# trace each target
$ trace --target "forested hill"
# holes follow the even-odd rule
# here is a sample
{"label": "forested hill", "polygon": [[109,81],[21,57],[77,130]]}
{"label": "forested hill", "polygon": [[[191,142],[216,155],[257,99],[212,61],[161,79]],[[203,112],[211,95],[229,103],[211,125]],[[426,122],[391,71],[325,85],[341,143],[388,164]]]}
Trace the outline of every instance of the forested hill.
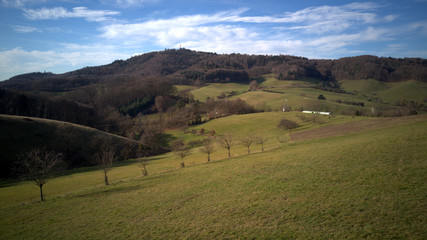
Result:
{"label": "forested hill", "polygon": [[[219,54],[179,49],[148,53],[102,66],[85,68],[62,74],[57,74],[42,72],[19,75],[0,83],[0,114],[15,115],[48,119],[80,124],[142,142],[144,155],[154,155],[168,150],[169,137],[163,130],[170,129],[182,129],[214,119],[237,114],[245,114],[271,110],[270,101],[276,111],[283,102],[289,103],[288,109],[310,109],[318,111],[330,111],[335,113],[371,116],[400,116],[427,112],[424,88],[427,81],[427,59],[408,59],[380,58],[373,56],[364,56],[344,58],[336,60],[310,60],[302,57],[231,54]],[[32,141],[39,138],[40,132],[32,133],[28,131],[21,136]],[[60,139],[65,132],[51,131],[52,139]],[[12,129],[13,121],[5,121],[1,124],[4,129]],[[363,84],[358,83],[360,79],[370,79]],[[56,141],[46,143],[54,148]],[[32,125],[37,131],[42,125]],[[10,157],[0,156],[0,162]],[[295,85],[305,89],[288,88]],[[219,92],[206,95],[202,92]],[[396,89],[406,94],[396,94]],[[70,153],[79,151],[64,149]],[[200,96],[192,95],[199,90]],[[389,101],[382,101],[383,95]],[[410,81],[399,83],[388,82]],[[397,88],[403,86],[404,90]]]}
{"label": "forested hill", "polygon": [[174,84],[193,84],[197,81],[210,82],[248,82],[250,77],[259,77],[266,74],[274,74],[278,79],[285,80],[301,79],[307,77],[330,83],[340,80],[365,79],[375,79],[380,81],[391,82],[413,80],[427,82],[427,60],[418,58],[406,58],[402,59],[390,58],[381,58],[369,55],[343,58],[336,60],[311,60],[306,58],[281,55],[276,56],[264,55],[229,54],[219,54],[193,51],[185,49],[159,51],[135,56],[126,60],[117,60],[110,64],[96,67],[88,67],[62,74],[42,73],[30,73],[16,76],[0,83],[0,87],[8,89],[27,91],[62,92],[85,86],[99,83],[115,85],[135,81],[141,81],[145,79],[160,78]]}

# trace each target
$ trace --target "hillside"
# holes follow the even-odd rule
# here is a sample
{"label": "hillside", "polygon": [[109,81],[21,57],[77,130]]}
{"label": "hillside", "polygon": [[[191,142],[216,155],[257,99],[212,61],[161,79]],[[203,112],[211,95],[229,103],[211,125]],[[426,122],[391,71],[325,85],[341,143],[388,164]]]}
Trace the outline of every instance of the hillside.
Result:
{"label": "hillside", "polygon": [[[421,113],[427,110],[426,105],[427,84],[421,82],[411,81],[387,83],[371,79],[367,80],[344,80],[339,82],[341,86],[341,91],[327,91],[317,88],[310,78],[304,81],[290,80],[279,80],[270,75],[266,75],[263,81],[259,82],[257,90],[249,91],[249,85],[233,83],[220,84],[214,83],[205,85],[198,88],[194,87],[186,87],[179,85],[180,89],[186,89],[192,93],[195,99],[205,103],[207,96],[214,99],[223,96],[229,96],[230,100],[240,98],[257,109],[265,111],[282,111],[285,104],[287,109],[301,111],[306,109],[322,111],[327,111],[341,114],[354,115],[357,111],[360,115],[369,116],[389,116],[408,115],[410,110],[413,110]],[[319,95],[323,95],[326,99],[322,100],[318,99]]]}
{"label": "hillside", "polygon": [[[202,122],[202,119],[211,119],[214,114],[217,118],[218,106],[233,105],[227,100],[232,100],[244,110],[239,109],[218,114],[220,117],[232,114],[250,113],[262,111],[281,110],[285,104],[291,109],[300,111],[306,109],[324,111],[350,115],[379,116],[400,116],[421,113],[426,111],[427,60],[423,59],[407,58],[403,59],[383,58],[372,56],[362,56],[332,60],[319,60],[283,55],[276,56],[233,54],[219,54],[193,51],[185,49],[172,49],[139,55],[126,60],[118,60],[103,66],[89,67],[61,74],[45,73],[31,73],[22,75],[0,82],[0,113],[52,119],[80,124],[137,140],[144,134],[144,130],[154,124],[146,120],[154,118],[150,115],[166,114],[172,121],[158,121],[157,129],[177,128]],[[326,101],[318,101],[321,94]]]}
{"label": "hillside", "polygon": [[427,82],[427,63],[426,59],[410,58],[400,59],[365,56],[351,57],[334,60],[323,60],[281,55],[277,56],[232,54],[221,54],[193,51],[185,49],[171,50],[147,53],[124,60],[118,60],[104,66],[89,67],[61,74],[43,73],[32,73],[15,76],[6,81],[0,82],[2,88],[27,91],[58,92],[66,92],[95,84],[101,84],[114,85],[118,83],[128,83],[134,80],[142,81],[154,77],[162,77],[175,84],[193,84],[198,80],[204,82],[234,82],[238,81],[247,82],[249,77],[260,77],[266,74],[274,74],[279,80],[295,80],[307,77],[314,78],[321,82],[326,82],[326,86],[335,86],[327,82],[333,82],[343,80],[374,79],[385,82],[396,82],[410,80]]}
{"label": "hillside", "polygon": [[[211,163],[207,163],[204,154],[195,149],[186,159],[188,166],[180,169],[177,157],[170,153],[151,158],[147,165],[150,175],[142,177],[136,162],[114,168],[111,172],[112,186],[102,186],[102,173],[96,169],[75,173],[54,179],[45,186],[49,200],[43,203],[37,202],[37,188],[30,183],[23,183],[0,188],[0,200],[3,215],[0,219],[0,238],[8,239],[37,238],[53,239],[100,238],[119,239],[164,238],[233,238],[256,239],[261,238],[290,239],[357,239],[361,238],[378,239],[424,239],[427,232],[426,192],[427,160],[427,126],[426,115],[395,118],[376,118],[337,116],[321,125],[302,121],[296,113],[261,113],[224,117],[190,129],[215,129],[218,135],[227,132],[242,136],[265,134],[271,137],[269,150],[262,152],[258,149],[248,156],[243,145],[236,145],[232,159],[226,159],[226,150],[218,147]],[[315,139],[296,139],[279,147],[274,135],[286,133],[277,129],[276,124],[283,117],[298,121],[303,125],[291,132],[291,136],[310,131],[319,137]],[[174,136],[188,135],[188,140],[200,137],[189,133],[175,132]],[[321,134],[322,129],[337,134],[327,135]]]}
{"label": "hillside", "polygon": [[[18,160],[19,155],[34,148],[45,147],[63,154],[65,162],[69,168],[74,168],[94,165],[94,155],[100,148],[104,144],[112,145],[120,158],[135,156],[135,152],[138,148],[138,142],[130,139],[125,138],[80,125],[52,120],[17,116],[0,115],[0,170],[1,168],[0,177],[3,178],[13,176],[13,163]],[[129,156],[121,156],[122,150],[129,149]]]}
{"label": "hillside", "polygon": [[[363,56],[331,60],[312,60],[301,57],[206,53],[180,49],[148,53],[102,66],[85,68],[62,74],[32,73],[17,76],[0,83],[0,115],[0,134],[0,206],[2,213],[0,220],[0,239],[99,239],[188,239],[237,239],[360,239],[424,239],[427,234],[426,192],[427,160],[427,59],[398,59]],[[18,181],[13,169],[19,155],[36,147],[45,147],[63,154],[69,168],[43,186],[47,201],[40,204],[37,187],[30,181]],[[110,186],[103,186],[103,173],[93,160],[95,153],[106,144],[112,147],[120,160],[109,173]],[[180,142],[189,148],[185,157],[179,159],[175,145]],[[302,110],[327,111],[333,115],[303,114]],[[232,143],[229,152],[220,142],[227,135]],[[211,140],[210,145],[214,149],[207,162],[206,140]],[[295,124],[291,129],[278,126],[284,120]],[[148,176],[141,175],[142,165],[146,166]]]}

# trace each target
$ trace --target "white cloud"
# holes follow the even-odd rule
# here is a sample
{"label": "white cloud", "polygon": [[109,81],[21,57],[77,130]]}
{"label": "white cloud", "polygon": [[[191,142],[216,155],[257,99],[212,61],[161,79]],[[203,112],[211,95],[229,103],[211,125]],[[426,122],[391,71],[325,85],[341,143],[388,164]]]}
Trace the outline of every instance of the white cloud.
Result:
{"label": "white cloud", "polygon": [[44,0],[1,0],[1,5],[5,7],[22,8],[29,4],[38,4],[43,3],[46,1]]}
{"label": "white cloud", "polygon": [[285,19],[290,23],[294,23],[298,25],[292,26],[291,29],[302,29],[309,33],[321,34],[329,32],[341,32],[353,26],[356,26],[362,24],[370,24],[378,22],[376,14],[369,12],[376,8],[376,4],[366,3],[355,3],[342,6],[328,6],[312,7],[291,13],[286,13]]}
{"label": "white cloud", "polygon": [[94,21],[99,22],[108,20],[112,20],[110,16],[120,15],[120,12],[107,10],[91,10],[84,7],[76,7],[69,11],[62,7],[48,8],[43,7],[39,9],[24,9],[24,16],[31,20],[47,20],[52,19],[54,20],[64,18],[83,18],[88,21]]}
{"label": "white cloud", "polygon": [[[242,9],[221,12],[209,15],[194,15],[180,16],[168,19],[159,19],[130,24],[115,24],[103,26],[101,30],[101,36],[109,41],[123,43],[129,46],[147,45],[155,45],[161,48],[179,47],[180,46],[196,50],[211,51],[222,53],[229,53],[233,52],[279,54],[279,53],[304,55],[316,57],[324,53],[330,54],[332,50],[343,50],[345,47],[363,42],[385,40],[389,32],[382,29],[377,29],[368,26],[384,21],[371,12],[380,7],[373,3],[355,3],[342,6],[328,6],[312,7],[291,13],[289,12],[281,16],[242,16],[248,9]],[[390,15],[386,19],[390,21],[394,18]],[[262,27],[268,24],[268,32]],[[244,23],[256,23],[248,25]]]}
{"label": "white cloud", "polygon": [[[225,11],[210,15],[196,15],[180,16],[169,19],[160,19],[147,21],[139,23],[125,24],[114,24],[105,26],[100,29],[104,38],[112,40],[123,40],[128,44],[134,44],[140,42],[150,41],[150,39],[156,40],[161,47],[170,47],[170,45],[182,41],[186,41],[194,39],[198,39],[202,42],[205,38],[212,37],[217,38],[225,34],[229,37],[234,37],[224,41],[236,41],[236,38],[242,37],[241,32],[244,32],[245,37],[254,37],[262,34],[253,30],[257,27],[245,28],[237,25],[241,23],[254,23],[261,26],[266,23],[278,25],[271,29],[301,31],[306,34],[341,33],[351,28],[355,28],[361,25],[372,24],[379,21],[374,13],[367,12],[379,7],[372,3],[355,3],[342,6],[325,6],[308,8],[295,12],[273,17],[269,16],[240,16],[249,9],[240,9],[233,11]],[[393,16],[389,16],[387,20],[391,21]],[[221,28],[224,32],[218,31]],[[216,33],[211,35],[209,32]]]}
{"label": "white cloud", "polygon": [[159,0],[115,0],[115,4],[122,7],[132,7],[144,5],[145,3],[152,2],[156,2]]}
{"label": "white cloud", "polygon": [[4,80],[16,75],[30,72],[41,71],[49,71],[57,73],[74,70],[81,67],[106,64],[118,59],[125,59],[131,56],[127,54],[121,53],[121,51],[113,46],[97,45],[88,45],[64,44],[62,50],[38,51],[27,51],[19,47],[13,49],[0,52],[0,81]]}
{"label": "white cloud", "polygon": [[231,41],[235,42],[240,40],[254,38],[258,37],[258,33],[254,32],[249,29],[234,25],[227,24],[227,25],[222,24],[234,16],[230,14],[235,12],[223,12],[212,15],[202,15],[182,16],[170,19],[153,20],[140,23],[130,24],[115,24],[102,27],[101,30],[103,32],[102,37],[114,41],[123,43],[127,45],[139,45],[143,43],[153,43],[162,48],[182,46],[187,47],[183,42],[210,42],[214,41],[220,43]]}
{"label": "white cloud", "polygon": [[398,16],[399,15],[388,15],[384,17],[384,21],[387,22],[391,22],[395,20]]}
{"label": "white cloud", "polygon": [[29,26],[15,25],[11,27],[17,32],[24,33],[38,32],[42,32],[41,30],[35,27]]}
{"label": "white cloud", "polygon": [[407,29],[411,31],[420,31],[424,34],[427,34],[427,21],[417,21],[419,22],[414,22],[407,25]]}
{"label": "white cloud", "polygon": [[[312,58],[335,58],[347,55],[362,54],[380,54],[384,51],[400,51],[399,45],[394,45],[393,37],[417,31],[427,32],[427,21],[421,21],[399,26],[393,26],[389,28],[380,27],[382,23],[395,21],[396,15],[377,16],[376,12],[382,7],[374,3],[354,3],[341,6],[324,6],[312,7],[293,12],[288,12],[274,16],[248,16],[246,8],[209,14],[201,14],[189,15],[143,21],[138,19],[133,23],[123,24],[115,23],[99,27],[100,35],[92,40],[104,42],[90,45],[64,44],[56,50],[50,51],[26,51],[20,48],[0,52],[0,74],[11,76],[16,74],[33,71],[44,71],[63,72],[90,65],[105,64],[120,58],[129,58],[133,53],[170,48],[184,47],[195,50],[223,53],[274,54],[286,54],[302,56]],[[32,20],[72,18],[82,18],[88,21],[103,21],[119,14],[115,11],[91,10],[84,7],[80,7],[69,10],[60,7],[56,8],[43,8],[35,10],[25,10],[25,16]],[[103,0],[117,3],[130,4],[144,4],[144,0]],[[36,27],[14,26],[15,31],[25,32],[40,31]],[[381,43],[384,49],[371,49],[366,43]],[[43,28],[45,33],[55,29]]]}
{"label": "white cloud", "polygon": [[[281,16],[239,16],[248,9],[243,9],[239,11],[227,13],[229,16],[218,19],[224,22],[231,22],[256,23],[260,24],[265,23],[272,23],[286,25],[278,28],[297,30],[303,30],[308,33],[313,33],[320,34],[328,32],[341,32],[355,25],[362,24],[372,24],[380,21],[375,13],[371,12],[380,6],[373,3],[353,3],[342,6],[329,6],[311,7],[295,12],[288,12]],[[392,21],[397,17],[393,15],[389,15],[383,21]]]}
{"label": "white cloud", "polygon": [[349,34],[333,35],[321,37],[310,41],[307,45],[318,48],[319,50],[328,51],[347,46],[360,44],[364,42],[373,42],[383,40],[390,40],[387,36],[389,33],[389,31],[384,29],[378,29],[370,27],[365,30],[365,31]]}

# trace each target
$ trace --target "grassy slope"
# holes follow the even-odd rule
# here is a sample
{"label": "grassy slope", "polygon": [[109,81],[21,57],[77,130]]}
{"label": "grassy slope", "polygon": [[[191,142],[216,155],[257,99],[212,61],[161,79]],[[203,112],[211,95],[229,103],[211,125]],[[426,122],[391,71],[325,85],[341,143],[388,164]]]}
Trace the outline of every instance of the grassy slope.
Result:
{"label": "grassy slope", "polygon": [[413,81],[409,81],[392,83],[382,82],[371,79],[369,80],[346,80],[341,82],[342,88],[350,92],[355,92],[358,96],[367,98],[365,97],[377,96],[384,100],[384,102],[389,103],[393,103],[399,99],[405,99],[409,100],[424,101],[426,97],[427,88],[427,84],[422,82]]}
{"label": "grassy slope", "polygon": [[[242,99],[255,106],[267,106],[274,110],[281,110],[285,102],[294,109],[326,110],[334,112],[344,112],[349,109],[362,109],[362,107],[355,107],[351,105],[337,103],[338,100],[352,102],[363,102],[366,109],[374,108],[387,109],[392,108],[397,99],[402,99],[424,101],[427,93],[427,84],[415,81],[411,81],[392,83],[387,83],[374,80],[348,80],[339,82],[343,89],[354,94],[349,94],[329,92],[313,88],[317,85],[306,81],[281,81],[271,77],[267,77],[265,81],[260,86],[265,90],[274,92],[257,91],[255,92],[247,92],[237,96]],[[320,101],[316,98],[321,94],[326,97],[327,101]],[[367,101],[372,98],[380,98],[384,103],[372,101]]]}
{"label": "grassy slope", "polygon": [[[375,108],[387,109],[394,107],[388,104],[393,104],[399,99],[406,99],[411,100],[424,101],[427,90],[427,84],[415,81],[410,81],[393,83],[389,83],[372,80],[345,80],[340,82],[343,89],[354,94],[348,94],[329,92],[313,88],[316,86],[311,79],[307,79],[298,81],[278,80],[271,76],[266,76],[266,80],[259,85],[266,91],[247,91],[249,85],[233,83],[222,84],[218,83],[212,84],[199,88],[178,86],[179,89],[190,89],[196,100],[205,101],[207,97],[215,98],[224,92],[236,91],[240,94],[231,98],[240,98],[249,103],[261,109],[265,107],[274,110],[281,110],[285,102],[289,106],[293,109],[297,109],[326,110],[334,112],[342,112],[350,108],[355,109],[363,107],[355,107],[350,105],[336,103],[337,100],[353,102],[363,102],[366,109]],[[367,101],[371,98],[380,98],[385,104],[373,101]],[[316,98],[321,94],[326,97],[327,101],[320,101]]]}
{"label": "grassy slope", "polygon": [[175,87],[176,87],[178,91],[182,91],[191,90],[189,91],[197,89],[195,86],[184,85],[175,85]]}
{"label": "grassy slope", "polygon": [[[201,125],[191,127],[190,130],[194,129],[197,133],[201,128],[205,129],[205,134],[203,136],[191,134],[191,133],[184,134],[183,131],[177,130],[168,133],[178,138],[181,138],[188,142],[192,140],[196,140],[207,139],[209,131],[214,130],[216,134],[215,137],[225,134],[232,134],[235,143],[231,151],[232,156],[244,155],[248,149],[239,143],[239,139],[249,136],[255,139],[255,138],[260,136],[267,137],[268,139],[264,146],[266,149],[278,147],[279,143],[276,139],[278,135],[287,135],[290,133],[286,130],[280,129],[277,126],[281,119],[285,118],[296,122],[301,126],[295,130],[301,130],[337,124],[352,121],[365,119],[362,117],[355,119],[349,116],[342,116],[342,115],[331,118],[327,116],[319,116],[324,122],[323,126],[309,122],[304,122],[296,116],[303,114],[296,112],[261,112],[263,113],[258,113],[242,115],[235,115],[223,118],[215,119]],[[216,150],[212,155],[212,159],[219,159],[226,158],[226,153],[220,145],[216,143]],[[196,154],[198,150],[194,149],[194,154],[186,161],[193,162],[200,162],[200,154]],[[251,146],[251,151],[260,151],[261,147],[255,140]]]}
{"label": "grassy slope", "polygon": [[[114,143],[118,150],[127,144],[138,144],[137,142],[129,139],[97,130],[96,129],[74,124],[52,120],[18,116],[0,115],[0,161],[3,166],[9,166],[10,162],[16,159],[18,155],[37,147],[45,147],[50,150],[61,152],[65,155],[67,152],[74,153],[78,152],[80,154],[79,158],[83,160],[88,161],[103,143],[109,142]],[[88,166],[83,161],[81,164]]]}
{"label": "grassy slope", "polygon": [[[113,239],[170,238],[278,238],[326,239],[361,238],[385,239],[390,238],[423,239],[427,233],[426,179],[427,173],[427,121],[424,115],[401,119],[388,126],[378,126],[367,131],[323,139],[289,143],[282,147],[265,152],[235,157],[229,160],[218,160],[211,163],[198,164],[182,169],[172,168],[166,172],[156,168],[156,163],[171,162],[177,167],[177,162],[172,155],[162,156],[148,165],[151,174],[147,177],[134,177],[138,169],[134,164],[114,169],[111,173],[123,179],[110,186],[92,185],[90,178],[96,174],[102,184],[102,172],[77,172],[72,182],[63,177],[48,183],[45,188],[64,188],[87,180],[90,187],[73,187],[67,194],[61,192],[52,194],[45,203],[36,202],[22,206],[16,205],[16,200],[11,204],[6,194],[25,185],[0,188],[2,215],[0,222],[0,239],[21,239],[36,238],[57,239],[106,238]],[[203,127],[217,128],[217,132],[235,130],[244,119],[240,119],[228,128],[221,123],[225,118],[216,120]],[[275,134],[266,120],[265,133]],[[253,122],[259,115],[247,115]],[[237,116],[229,118],[230,125],[235,121]],[[36,196],[37,188],[32,186]],[[339,119],[345,123],[349,119]]]}
{"label": "grassy slope", "polygon": [[213,98],[215,99],[216,97],[221,95],[221,93],[225,92],[225,93],[229,92],[234,91],[238,92],[239,94],[244,92],[248,90],[249,86],[248,84],[230,83],[223,83],[225,84],[217,83],[210,83],[203,87],[191,91],[194,96],[195,99],[203,102],[205,101],[207,97]]}

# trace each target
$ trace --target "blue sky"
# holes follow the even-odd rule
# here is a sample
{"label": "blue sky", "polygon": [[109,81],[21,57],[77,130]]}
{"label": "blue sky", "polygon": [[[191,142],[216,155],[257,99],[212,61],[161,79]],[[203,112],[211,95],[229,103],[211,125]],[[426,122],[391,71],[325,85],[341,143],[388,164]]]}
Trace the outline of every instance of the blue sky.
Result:
{"label": "blue sky", "polygon": [[303,56],[309,58],[323,58],[334,59],[342,57],[368,54],[389,57],[416,57],[427,58],[427,0],[371,1],[313,1],[301,0],[295,1],[213,0],[183,1],[151,0],[56,0],[0,0],[0,81],[16,75],[35,71],[61,73],[89,66],[107,64],[117,59],[126,59],[136,54],[182,47],[194,50],[222,53],[236,53]]}

